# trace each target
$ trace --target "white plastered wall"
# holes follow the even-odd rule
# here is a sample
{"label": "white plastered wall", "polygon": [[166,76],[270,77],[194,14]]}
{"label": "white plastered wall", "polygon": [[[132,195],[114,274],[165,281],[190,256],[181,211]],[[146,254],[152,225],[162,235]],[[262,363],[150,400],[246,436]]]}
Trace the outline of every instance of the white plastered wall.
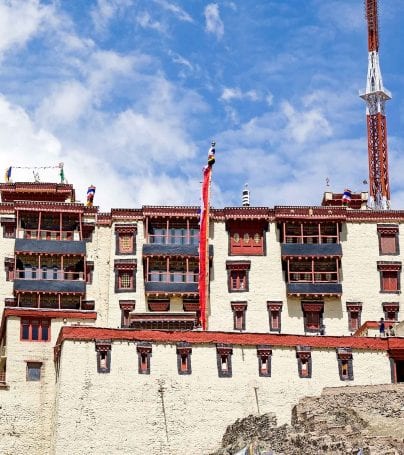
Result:
{"label": "white plastered wall", "polygon": [[[97,373],[95,346],[93,342],[79,342],[65,341],[62,350],[57,388],[58,402],[55,416],[54,451],[55,455],[70,453],[99,455],[115,453],[136,455],[146,453],[150,455],[189,453],[208,454],[218,448],[226,427],[237,419],[251,414],[273,412],[277,414],[279,424],[289,421],[292,407],[303,396],[320,394],[323,387],[349,385],[339,379],[335,349],[320,349],[312,351],[313,377],[309,379],[298,378],[295,348],[273,347],[272,364],[272,378],[258,377],[258,361],[255,347],[235,347],[232,358],[233,376],[229,378],[218,378],[215,346],[201,345],[193,346],[192,357],[192,375],[178,376],[175,344],[153,344],[150,375],[138,375],[138,361],[135,344],[124,341],[112,343],[111,360],[111,372],[105,374]],[[390,383],[389,360],[385,352],[353,351],[354,381],[349,381],[350,385]]]}

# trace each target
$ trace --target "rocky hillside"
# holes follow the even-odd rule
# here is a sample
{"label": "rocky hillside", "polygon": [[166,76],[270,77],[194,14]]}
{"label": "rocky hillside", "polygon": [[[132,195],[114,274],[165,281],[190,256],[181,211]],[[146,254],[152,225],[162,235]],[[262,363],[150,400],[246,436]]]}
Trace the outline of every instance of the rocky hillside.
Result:
{"label": "rocky hillside", "polygon": [[397,454],[404,455],[404,384],[400,385],[364,386],[333,388],[324,389],[321,396],[303,398],[293,409],[291,425],[276,426],[276,417],[271,414],[252,416],[237,421],[227,429],[222,441],[222,448],[211,455],[232,455],[247,446],[255,448],[255,453],[279,455],[344,454],[383,455]]}

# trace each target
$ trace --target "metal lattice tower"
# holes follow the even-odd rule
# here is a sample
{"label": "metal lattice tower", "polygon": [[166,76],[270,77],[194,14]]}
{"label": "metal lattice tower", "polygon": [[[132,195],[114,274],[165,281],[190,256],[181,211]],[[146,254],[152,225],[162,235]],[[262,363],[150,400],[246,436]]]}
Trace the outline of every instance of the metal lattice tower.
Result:
{"label": "metal lattice tower", "polygon": [[390,193],[388,159],[387,134],[385,110],[385,102],[391,99],[391,94],[388,90],[384,88],[380,69],[379,58],[378,0],[365,0],[365,10],[367,22],[368,34],[368,63],[367,82],[365,91],[360,93],[360,97],[366,101],[366,105],[368,140],[369,180],[369,206],[375,209],[390,209]]}

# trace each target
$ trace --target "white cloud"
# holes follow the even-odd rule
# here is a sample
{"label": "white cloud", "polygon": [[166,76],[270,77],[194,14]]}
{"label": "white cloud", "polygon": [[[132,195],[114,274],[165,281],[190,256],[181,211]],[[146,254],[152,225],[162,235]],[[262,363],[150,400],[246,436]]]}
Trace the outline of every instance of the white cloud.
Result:
{"label": "white cloud", "polygon": [[225,87],[222,92],[220,99],[227,102],[235,99],[238,100],[246,99],[252,101],[256,101],[260,100],[260,96],[257,92],[256,90],[251,90],[244,92],[239,88],[238,87],[234,88]]}
{"label": "white cloud", "polygon": [[191,16],[184,10],[177,5],[166,0],[155,0],[153,1],[164,9],[174,14],[179,20],[187,22],[193,22],[193,20]]}
{"label": "white cloud", "polygon": [[97,0],[97,6],[93,7],[90,14],[94,24],[97,29],[100,30],[104,29],[108,24],[114,17],[114,16],[132,5],[132,0]]}
{"label": "white cloud", "polygon": [[42,25],[48,21],[51,21],[54,11],[52,6],[42,5],[39,0],[14,0],[0,3],[0,55],[16,46],[22,46],[40,30]]}
{"label": "white cloud", "polygon": [[220,17],[219,7],[218,4],[211,3],[206,6],[204,12],[206,24],[205,22],[205,30],[209,33],[211,33],[216,36],[216,38],[220,40],[224,34],[224,25]]}
{"label": "white cloud", "polygon": [[153,21],[150,15],[147,11],[143,11],[137,16],[136,20],[138,24],[142,27],[146,29],[147,28],[155,30],[161,32],[166,32],[165,27],[161,22],[157,21]]}

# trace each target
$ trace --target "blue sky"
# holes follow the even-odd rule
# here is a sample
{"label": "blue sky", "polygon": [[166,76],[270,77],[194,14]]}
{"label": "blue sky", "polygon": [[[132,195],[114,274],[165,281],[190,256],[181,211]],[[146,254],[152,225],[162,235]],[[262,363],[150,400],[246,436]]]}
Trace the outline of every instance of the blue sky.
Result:
{"label": "blue sky", "polygon": [[[347,186],[356,192],[365,189],[362,182],[367,176],[367,146],[364,102],[357,95],[365,85],[367,66],[367,40],[363,0],[242,0],[237,1],[167,0],[0,0],[0,164],[4,169],[9,166],[53,166],[64,161],[66,179],[76,187],[78,199],[84,200],[87,185],[96,185],[95,204],[104,210],[114,207],[139,207],[143,205],[199,205],[201,173],[212,138],[217,142],[211,201],[215,207],[241,204],[241,189],[248,181],[252,206],[319,204],[328,176],[331,191],[340,192]],[[403,0],[380,0],[381,66],[385,86],[394,94],[387,107],[392,208],[404,208],[404,85],[403,32],[404,4]],[[13,169],[14,181],[32,180],[32,170]],[[57,170],[40,171],[41,180],[58,181]]]}

